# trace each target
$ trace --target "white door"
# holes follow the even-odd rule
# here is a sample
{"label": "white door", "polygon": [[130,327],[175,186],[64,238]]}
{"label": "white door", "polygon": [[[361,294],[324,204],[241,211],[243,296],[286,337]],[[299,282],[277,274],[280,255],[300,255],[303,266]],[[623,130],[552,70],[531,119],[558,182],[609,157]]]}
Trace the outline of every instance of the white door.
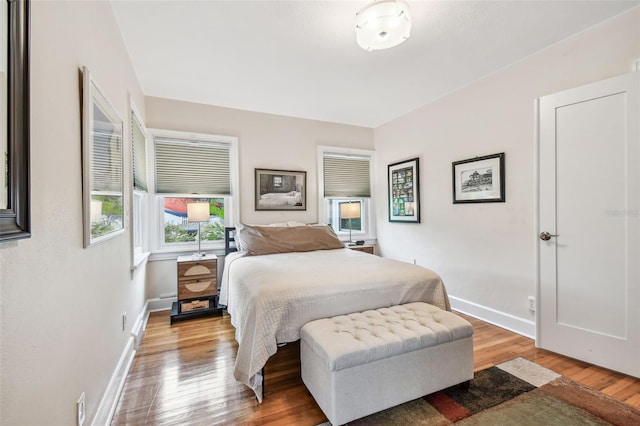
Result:
{"label": "white door", "polygon": [[540,98],[538,103],[539,131],[539,277],[536,346],[640,378],[640,86],[640,71]]}

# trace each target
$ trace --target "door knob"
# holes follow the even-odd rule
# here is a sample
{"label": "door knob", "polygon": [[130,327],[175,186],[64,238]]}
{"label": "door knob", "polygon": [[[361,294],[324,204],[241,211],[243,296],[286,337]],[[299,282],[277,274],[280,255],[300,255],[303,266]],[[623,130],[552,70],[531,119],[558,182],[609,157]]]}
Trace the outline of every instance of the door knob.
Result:
{"label": "door knob", "polygon": [[549,233],[545,231],[540,233],[539,238],[544,241],[547,241],[551,239],[551,237],[557,237],[560,235],[554,235]]}

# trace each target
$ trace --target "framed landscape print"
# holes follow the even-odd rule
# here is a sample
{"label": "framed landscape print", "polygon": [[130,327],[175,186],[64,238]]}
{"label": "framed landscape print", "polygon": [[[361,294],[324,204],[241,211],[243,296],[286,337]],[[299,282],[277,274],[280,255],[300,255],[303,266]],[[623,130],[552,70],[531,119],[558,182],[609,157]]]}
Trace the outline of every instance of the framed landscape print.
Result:
{"label": "framed landscape print", "polygon": [[505,153],[500,153],[454,162],[452,163],[453,181],[453,203],[472,203],[495,202],[505,202],[505,169],[504,165],[505,157]]}
{"label": "framed landscape print", "polygon": [[388,165],[388,180],[389,222],[401,222],[420,223],[419,188],[419,158],[404,161]]}
{"label": "framed landscape print", "polygon": [[301,171],[275,170],[266,169],[255,169],[255,210],[306,210],[306,171]]}

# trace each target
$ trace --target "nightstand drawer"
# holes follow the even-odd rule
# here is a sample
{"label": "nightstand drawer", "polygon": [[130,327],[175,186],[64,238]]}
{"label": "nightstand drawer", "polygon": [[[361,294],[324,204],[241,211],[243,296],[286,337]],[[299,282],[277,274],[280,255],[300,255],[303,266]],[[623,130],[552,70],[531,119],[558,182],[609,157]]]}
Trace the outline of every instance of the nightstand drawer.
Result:
{"label": "nightstand drawer", "polygon": [[178,263],[178,279],[181,280],[186,279],[190,280],[208,278],[212,278],[216,276],[216,266],[217,262],[214,260],[206,260],[202,261],[198,261],[182,262]]}
{"label": "nightstand drawer", "polygon": [[205,299],[197,299],[185,301],[180,301],[180,313],[190,312],[194,312],[209,309],[214,308],[215,299],[203,298]]}
{"label": "nightstand drawer", "polygon": [[363,245],[359,246],[347,246],[352,250],[364,252],[371,254],[374,254],[374,246],[372,245]]}
{"label": "nightstand drawer", "polygon": [[180,280],[178,283],[178,300],[217,295],[216,280],[212,278],[209,279],[189,280]]}

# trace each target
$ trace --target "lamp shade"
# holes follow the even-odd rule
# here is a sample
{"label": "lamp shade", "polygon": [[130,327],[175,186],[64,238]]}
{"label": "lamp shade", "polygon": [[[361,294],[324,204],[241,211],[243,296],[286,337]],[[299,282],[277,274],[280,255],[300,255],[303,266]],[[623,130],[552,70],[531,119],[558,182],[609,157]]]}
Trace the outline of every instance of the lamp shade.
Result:
{"label": "lamp shade", "polygon": [[356,15],[356,39],[359,46],[368,51],[387,49],[398,45],[406,40],[410,37],[411,25],[410,9],[407,3],[401,0],[378,0],[360,10]]}
{"label": "lamp shade", "polygon": [[91,200],[90,205],[90,222],[93,223],[99,223],[102,217],[102,201],[96,200]]}
{"label": "lamp shade", "polygon": [[195,202],[193,203],[187,203],[187,220],[190,222],[209,222],[210,218],[209,202]]}
{"label": "lamp shade", "polygon": [[361,214],[359,201],[354,203],[340,203],[340,215],[342,219],[351,219],[360,218]]}

